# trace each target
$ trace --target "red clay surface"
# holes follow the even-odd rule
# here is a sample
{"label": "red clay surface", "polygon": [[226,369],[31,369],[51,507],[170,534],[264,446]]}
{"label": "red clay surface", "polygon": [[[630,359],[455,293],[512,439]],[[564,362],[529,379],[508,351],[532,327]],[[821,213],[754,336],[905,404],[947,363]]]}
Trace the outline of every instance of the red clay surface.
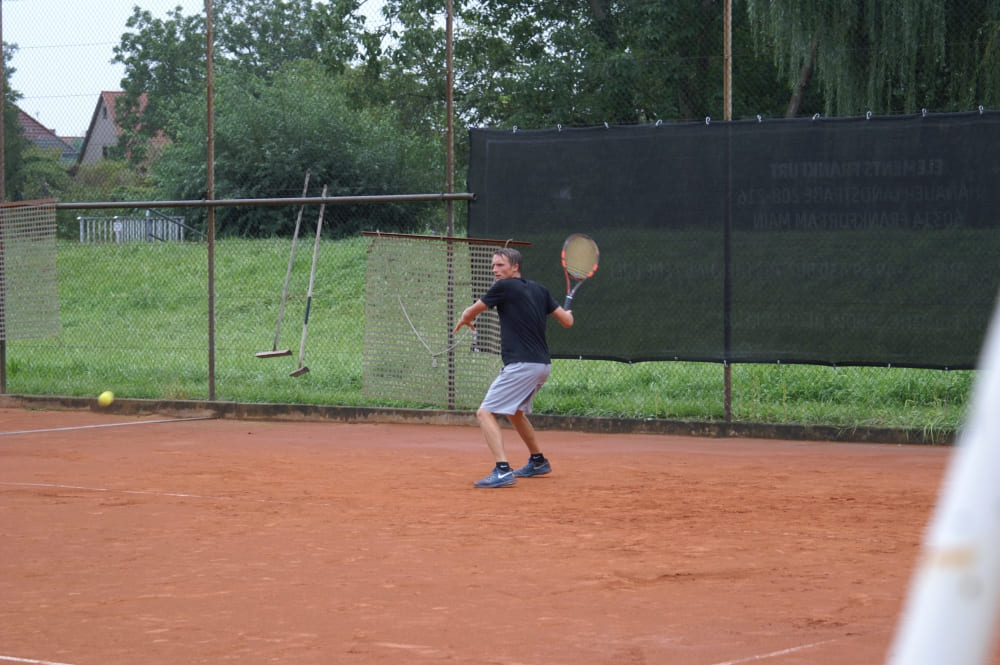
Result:
{"label": "red clay surface", "polygon": [[[168,416],[133,417],[93,412],[0,410],[0,661],[79,665],[231,663],[499,663],[511,665],[668,664],[858,665],[884,662],[927,521],[952,449],[936,447],[540,432],[555,473],[496,491],[472,488],[493,466],[477,428],[463,427],[208,420],[149,423]],[[518,465],[527,456],[513,432],[506,430],[508,452]]]}

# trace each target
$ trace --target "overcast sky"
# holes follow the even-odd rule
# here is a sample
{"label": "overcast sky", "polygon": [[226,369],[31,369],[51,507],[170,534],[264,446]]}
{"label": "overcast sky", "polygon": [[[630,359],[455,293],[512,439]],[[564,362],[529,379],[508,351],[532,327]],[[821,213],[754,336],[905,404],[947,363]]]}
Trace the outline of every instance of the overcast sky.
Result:
{"label": "overcast sky", "polygon": [[[11,88],[22,93],[19,107],[61,137],[83,136],[86,132],[100,93],[105,90],[120,90],[125,67],[110,62],[114,46],[118,45],[134,6],[147,10],[156,18],[165,19],[168,11],[179,6],[185,16],[204,13],[205,0],[1,0],[3,41],[18,47],[10,66],[15,70],[10,77]],[[380,15],[381,1],[364,0],[362,11],[370,17]]]}
{"label": "overcast sky", "polygon": [[170,9],[180,6],[186,15],[204,12],[204,0],[0,0],[2,4],[2,40],[19,46],[10,65],[16,70],[10,77],[10,86],[24,95],[17,105],[60,136],[84,136],[100,92],[104,90],[119,90],[124,70],[121,65],[111,64],[112,50],[126,30],[125,23],[136,4],[159,18],[164,18]]}

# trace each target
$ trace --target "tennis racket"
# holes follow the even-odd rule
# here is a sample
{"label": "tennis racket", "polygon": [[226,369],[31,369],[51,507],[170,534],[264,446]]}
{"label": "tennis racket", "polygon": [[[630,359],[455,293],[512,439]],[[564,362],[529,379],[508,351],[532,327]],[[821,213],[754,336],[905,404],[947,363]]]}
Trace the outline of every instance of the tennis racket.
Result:
{"label": "tennis racket", "polygon": [[563,307],[568,310],[576,292],[585,280],[593,276],[598,267],[599,259],[599,250],[595,241],[587,235],[581,234],[572,234],[565,240],[561,254],[561,260],[566,278],[567,293]]}

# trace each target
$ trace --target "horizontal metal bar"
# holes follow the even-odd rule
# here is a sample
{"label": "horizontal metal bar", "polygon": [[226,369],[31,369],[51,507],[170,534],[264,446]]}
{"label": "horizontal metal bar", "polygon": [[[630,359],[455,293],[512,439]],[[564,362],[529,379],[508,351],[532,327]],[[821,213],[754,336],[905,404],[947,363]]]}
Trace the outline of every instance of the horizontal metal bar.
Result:
{"label": "horizontal metal bar", "polygon": [[522,241],[493,239],[458,237],[434,235],[402,234],[403,233],[388,233],[376,231],[363,231],[362,236],[395,238],[421,240],[447,241],[454,242],[474,244],[483,244],[505,246],[531,246],[532,242]]}
{"label": "horizontal metal bar", "polygon": [[125,209],[148,208],[243,207],[292,205],[316,205],[320,204],[335,205],[421,202],[427,201],[475,200],[475,193],[437,193],[429,194],[379,195],[361,196],[307,197],[240,199],[229,199],[170,201],[69,202],[59,202],[55,204],[56,209]]}

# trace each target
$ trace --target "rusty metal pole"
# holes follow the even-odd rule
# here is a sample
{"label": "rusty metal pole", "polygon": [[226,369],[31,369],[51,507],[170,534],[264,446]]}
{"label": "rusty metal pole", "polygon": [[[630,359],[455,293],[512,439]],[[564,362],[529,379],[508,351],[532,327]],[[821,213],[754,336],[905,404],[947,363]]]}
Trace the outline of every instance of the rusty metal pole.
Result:
{"label": "rusty metal pole", "polygon": [[[446,175],[446,189],[449,194],[454,193],[454,136],[453,101],[453,0],[446,0]],[[454,246],[449,239],[446,252],[447,274],[446,320],[450,329],[455,317],[455,265]],[[454,409],[457,403],[456,388],[456,370],[452,334],[449,333],[448,369],[447,378],[447,401],[449,409]],[[449,238],[454,237],[454,202],[450,199],[445,202],[446,222],[445,235]]]}
{"label": "rusty metal pole", "polygon": [[[207,144],[206,199],[210,201],[215,199],[214,182],[214,90],[212,4],[211,0],[205,0],[206,22],[206,72]],[[215,375],[215,224],[215,206],[207,208],[208,275],[208,399],[213,402],[216,396]]]}
{"label": "rusty metal pole", "polygon": [[[4,332],[0,338],[0,394],[5,394],[7,385],[6,368],[7,361],[6,334],[6,325],[5,321],[6,311],[5,273],[3,239],[5,231],[0,221],[0,331]],[[0,52],[0,94],[2,98],[0,102],[0,202],[6,201],[5,180],[5,137],[6,81],[4,53]],[[2,51],[2,0],[0,0],[0,51]]]}
{"label": "rusty metal pole", "polygon": [[732,0],[724,0],[724,119],[727,123],[727,131],[729,135],[727,161],[727,195],[724,240],[724,348],[724,421],[732,422],[732,370],[730,361],[732,325],[731,316],[731,289],[732,285],[731,264],[731,247],[732,183],[731,174],[732,164],[731,127],[728,123],[732,122]]}
{"label": "rusty metal pole", "polygon": [[[453,0],[447,0],[446,5],[446,191],[450,194],[454,193],[454,148],[455,144],[453,88],[454,83],[453,40]],[[446,231],[446,236],[454,236],[454,208],[453,201],[449,200],[446,203],[447,218]]]}

